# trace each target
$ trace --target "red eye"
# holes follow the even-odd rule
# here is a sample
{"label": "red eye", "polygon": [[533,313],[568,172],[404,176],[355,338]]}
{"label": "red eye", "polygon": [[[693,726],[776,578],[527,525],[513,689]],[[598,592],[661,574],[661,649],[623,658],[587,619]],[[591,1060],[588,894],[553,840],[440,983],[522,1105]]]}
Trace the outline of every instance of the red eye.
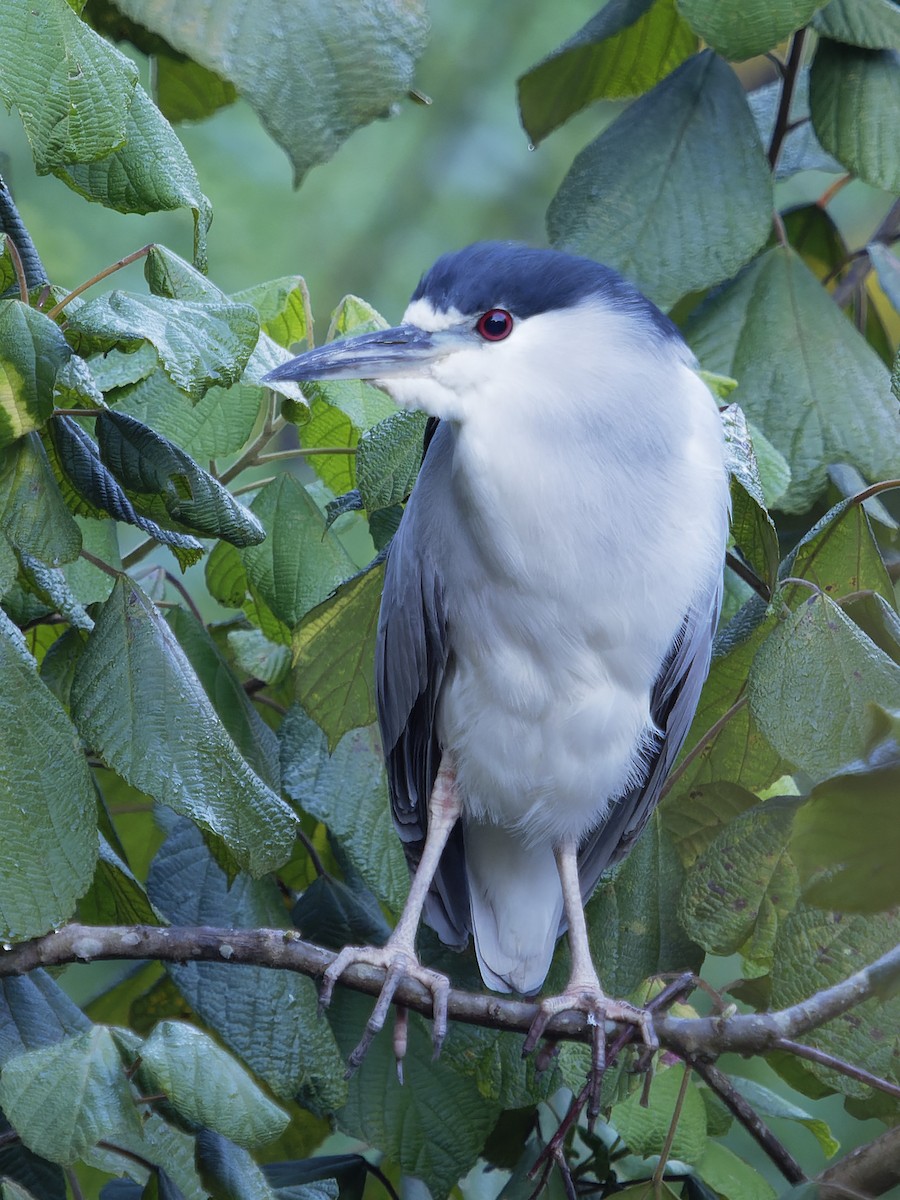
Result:
{"label": "red eye", "polygon": [[514,322],[510,313],[503,309],[495,308],[484,313],[478,320],[475,327],[478,334],[486,340],[495,342],[505,339],[512,331]]}

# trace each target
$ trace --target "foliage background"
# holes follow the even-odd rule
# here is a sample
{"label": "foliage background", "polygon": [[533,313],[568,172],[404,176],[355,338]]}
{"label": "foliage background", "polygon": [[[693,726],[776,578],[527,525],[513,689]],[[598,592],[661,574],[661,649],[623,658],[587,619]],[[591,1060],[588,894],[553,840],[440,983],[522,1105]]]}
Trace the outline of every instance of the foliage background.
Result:
{"label": "foliage background", "polygon": [[[360,129],[331,162],[313,170],[298,192],[290,191],[291,169],[242,100],[202,123],[178,128],[216,213],[210,239],[209,276],[228,293],[288,272],[300,271],[308,282],[320,331],[344,292],[363,296],[391,320],[398,318],[418,274],[443,250],[487,235],[545,241],[544,213],[577,152],[625,107],[603,101],[575,118],[532,152],[520,127],[514,101],[516,79],[593,14],[594,5],[571,3],[562,17],[553,5],[500,3],[433,6],[431,40],[416,72],[416,85],[434,100],[430,107],[404,102],[396,119]],[[84,202],[52,177],[36,177],[18,118],[0,114],[0,145],[8,157],[1,172],[13,188],[21,213],[55,281],[69,288],[146,241],[159,241],[190,258],[191,222],[184,212],[130,218]],[[754,1077],[802,1105],[814,1117],[828,1122],[845,1149],[876,1136],[882,1125],[847,1116],[837,1095],[817,1100],[791,1091],[764,1063],[723,1060],[725,1070]],[[859,245],[889,209],[892,195],[856,181],[828,206],[850,247]],[[60,982],[81,1004],[105,996],[111,980],[128,971],[93,966],[67,968]],[[811,172],[778,185],[782,206],[819,197],[835,176]],[[808,1129],[775,1119],[777,1130],[813,1174],[824,1160]],[[741,1128],[734,1126],[724,1139],[778,1188],[779,1176]],[[131,833],[132,864],[140,874],[159,838],[146,824]],[[900,329],[897,315],[873,278],[870,293],[894,346]],[[208,618],[222,613],[199,587],[203,566],[191,568],[186,578]],[[712,965],[712,982],[723,984],[741,971],[739,961],[725,957]],[[359,566],[366,562],[370,546],[364,539],[347,542]],[[121,285],[141,290],[139,263]],[[767,68],[757,61],[741,70],[748,81]],[[148,62],[134,52],[145,86],[151,82]],[[323,1130],[315,1125],[308,1139],[311,1147]],[[91,1013],[104,1020],[102,1000]],[[153,559],[172,563],[164,550]],[[365,1008],[348,1004],[358,1016]],[[114,797],[115,781],[105,778]]]}

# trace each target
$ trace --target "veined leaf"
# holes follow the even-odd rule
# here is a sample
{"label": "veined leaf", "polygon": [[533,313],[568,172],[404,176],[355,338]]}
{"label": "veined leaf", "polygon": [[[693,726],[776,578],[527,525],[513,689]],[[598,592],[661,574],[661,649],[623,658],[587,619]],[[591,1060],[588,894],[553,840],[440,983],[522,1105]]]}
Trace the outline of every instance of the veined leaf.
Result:
{"label": "veined leaf", "polygon": [[190,59],[182,59],[160,54],[155,57],[154,98],[165,118],[174,123],[182,121],[198,121],[231,104],[237,99],[237,92],[233,85]]}
{"label": "veined leaf", "polygon": [[547,212],[550,241],[559,248],[593,257],[619,269],[660,305],[667,308],[683,295],[729,278],[761,248],[769,234],[772,205],[772,184],[768,165],[742,88],[733,71],[710,50],[689,59],[651,91],[637,100],[578,156]]}
{"label": "veined leaf", "polygon": [[[624,1101],[613,1106],[610,1118],[611,1123],[633,1153],[646,1157],[661,1153],[674,1118],[676,1104],[687,1068],[681,1064],[656,1072],[650,1088],[649,1103],[646,1107],[642,1105],[640,1088]],[[707,1141],[707,1125],[706,1108],[697,1085],[690,1081],[684,1096],[671,1149],[672,1156],[684,1162],[696,1162],[703,1154]]]}
{"label": "veined leaf", "polygon": [[55,380],[58,372],[73,355],[57,325],[43,314],[17,300],[0,300],[0,449],[25,434],[42,426],[53,412]]}
{"label": "veined leaf", "polygon": [[190,818],[225,842],[242,866],[259,876],[287,859],[297,825],[292,811],[248,766],[216,714],[204,690],[171,631],[148,598],[132,582],[121,579],[97,616],[97,622],[78,664],[72,691],[72,714],[82,734],[117,772],[135,787]]}
{"label": "veined leaf", "polygon": [[81,533],[59,490],[43,444],[37,434],[30,434],[0,452],[0,528],[14,547],[52,565],[75,560],[81,550],[82,540]]}
{"label": "veined leaf", "polygon": [[774,47],[792,32],[806,25],[816,10],[822,6],[823,0],[679,0],[679,7],[684,17],[699,36],[727,59],[742,60],[762,54]]}
{"label": "veined leaf", "polygon": [[893,0],[831,0],[828,4],[816,13],[813,20],[814,27],[821,36],[860,47],[872,49],[891,49],[900,51],[900,11]]}

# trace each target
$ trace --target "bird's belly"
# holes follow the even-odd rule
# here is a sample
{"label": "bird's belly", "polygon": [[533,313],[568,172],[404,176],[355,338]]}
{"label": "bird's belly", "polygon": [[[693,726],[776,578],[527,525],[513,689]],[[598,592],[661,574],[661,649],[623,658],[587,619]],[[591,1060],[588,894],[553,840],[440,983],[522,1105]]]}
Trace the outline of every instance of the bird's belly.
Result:
{"label": "bird's belly", "polygon": [[442,743],[452,752],[466,811],[474,818],[521,830],[528,843],[582,836],[603,819],[611,801],[642,775],[643,750],[652,734],[648,700],[655,672],[648,664],[645,646],[623,644],[610,646],[596,630],[591,638],[559,634],[559,628],[535,631],[538,641],[510,628],[510,608],[492,620],[493,646],[476,646],[472,656],[459,646],[441,697],[439,726]]}

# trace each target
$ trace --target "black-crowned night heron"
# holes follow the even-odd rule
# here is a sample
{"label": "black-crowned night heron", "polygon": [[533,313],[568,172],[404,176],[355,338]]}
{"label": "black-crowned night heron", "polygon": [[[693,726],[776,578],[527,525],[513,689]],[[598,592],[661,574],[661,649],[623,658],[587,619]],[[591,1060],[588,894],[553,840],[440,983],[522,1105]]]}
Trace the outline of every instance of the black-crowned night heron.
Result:
{"label": "black-crowned night heron", "polygon": [[384,389],[399,406],[440,419],[388,556],[378,635],[377,700],[395,826],[416,871],[404,913],[384,948],[345,948],[325,974],[324,1000],[351,961],[384,965],[386,984],[353,1062],[361,1058],[403,975],[421,979],[433,992],[436,1048],[446,1029],[447,978],[419,965],[414,944],[421,913],[445,943],[461,949],[472,932],[482,977],[493,990],[535,994],[547,975],[557,937],[568,928],[572,973],[563,994],[543,1000],[529,1040],[532,1046],[554,1013],[580,1009],[602,1030],[607,1019],[637,1023],[648,1037],[646,1013],[605,997],[590,955],[583,906],[604,870],[627,854],[658,801],[661,786],[686,736],[708,668],[719,608],[728,516],[728,489],[719,412],[674,324],[617,273],[593,261],[512,244],[484,243],[441,257],[421,281],[399,326],[312,349],[271,373],[270,380],[366,379]]}

